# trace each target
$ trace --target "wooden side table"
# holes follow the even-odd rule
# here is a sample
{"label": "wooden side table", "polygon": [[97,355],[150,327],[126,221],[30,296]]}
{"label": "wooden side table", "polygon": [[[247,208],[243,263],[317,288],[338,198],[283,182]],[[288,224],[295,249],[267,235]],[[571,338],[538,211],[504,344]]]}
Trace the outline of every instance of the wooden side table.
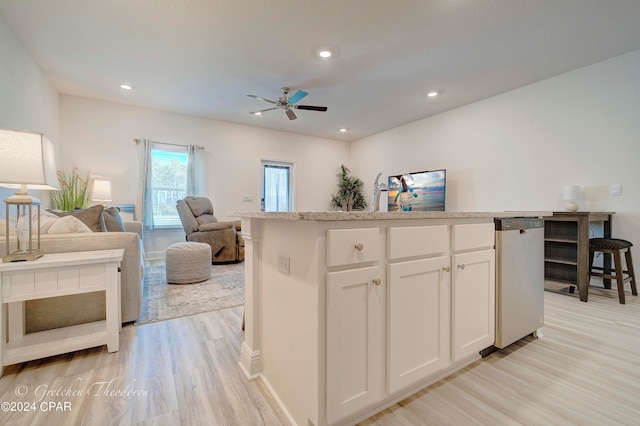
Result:
{"label": "wooden side table", "polygon": [[[106,344],[109,352],[119,351],[119,333],[121,326],[120,264],[123,258],[124,249],[48,254],[34,261],[7,263],[0,264],[0,354],[2,361],[0,368],[0,377],[5,366],[31,360]],[[92,292],[105,290],[106,304],[106,320],[26,334],[24,330],[24,301],[29,300]],[[5,324],[7,306],[9,306],[9,324]],[[7,328],[10,336],[7,342]]]}
{"label": "wooden side table", "polygon": [[[545,281],[557,282],[578,287],[580,300],[584,302],[588,301],[589,272],[590,268],[589,261],[589,223],[603,222],[603,237],[611,238],[611,218],[614,212],[554,212],[552,216],[545,217]],[[604,266],[605,270],[610,271],[611,267],[610,259],[606,258]],[[610,279],[604,283],[610,287]]]}

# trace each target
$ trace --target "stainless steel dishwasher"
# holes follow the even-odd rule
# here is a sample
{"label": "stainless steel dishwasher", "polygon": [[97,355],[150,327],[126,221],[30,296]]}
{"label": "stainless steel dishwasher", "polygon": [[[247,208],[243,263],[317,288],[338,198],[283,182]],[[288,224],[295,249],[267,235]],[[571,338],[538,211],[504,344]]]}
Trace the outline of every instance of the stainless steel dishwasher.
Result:
{"label": "stainless steel dishwasher", "polygon": [[532,333],[539,337],[539,328],[544,325],[544,220],[537,218],[505,218],[495,220],[496,228],[496,338],[495,347],[503,348]]}

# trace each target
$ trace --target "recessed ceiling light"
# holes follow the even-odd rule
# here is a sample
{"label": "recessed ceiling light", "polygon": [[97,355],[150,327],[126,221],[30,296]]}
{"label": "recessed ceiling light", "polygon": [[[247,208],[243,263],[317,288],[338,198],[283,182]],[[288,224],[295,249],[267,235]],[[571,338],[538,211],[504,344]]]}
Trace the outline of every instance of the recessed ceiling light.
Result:
{"label": "recessed ceiling light", "polygon": [[431,98],[435,97],[439,95],[439,92],[437,91],[429,91],[427,94],[427,96]]}
{"label": "recessed ceiling light", "polygon": [[343,133],[348,131],[348,129],[346,128],[341,128],[340,127],[339,132]]}
{"label": "recessed ceiling light", "polygon": [[127,84],[121,84],[120,87],[121,89],[126,90],[132,90],[132,86]]}
{"label": "recessed ceiling light", "polygon": [[322,49],[318,51],[318,55],[322,58],[329,58],[332,56],[333,52],[331,49]]}
{"label": "recessed ceiling light", "polygon": [[251,112],[250,114],[255,116],[259,116],[263,114],[262,113],[261,111],[257,111],[255,112]]}

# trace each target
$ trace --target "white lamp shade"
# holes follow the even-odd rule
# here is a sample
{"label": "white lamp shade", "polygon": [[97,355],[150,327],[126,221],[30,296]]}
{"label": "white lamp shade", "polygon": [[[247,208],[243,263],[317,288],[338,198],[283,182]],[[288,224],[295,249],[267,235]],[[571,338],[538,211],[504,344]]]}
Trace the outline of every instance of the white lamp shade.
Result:
{"label": "white lamp shade", "polygon": [[40,133],[0,129],[0,186],[11,188],[19,188],[25,184],[27,188],[51,190],[59,189],[55,161],[55,150],[53,144]]}
{"label": "white lamp shade", "polygon": [[570,185],[564,187],[564,194],[563,199],[566,200],[579,200],[581,197],[581,187],[578,185]]}
{"label": "white lamp shade", "polygon": [[111,185],[110,181],[106,180],[93,180],[92,200],[97,201],[112,201],[111,194]]}

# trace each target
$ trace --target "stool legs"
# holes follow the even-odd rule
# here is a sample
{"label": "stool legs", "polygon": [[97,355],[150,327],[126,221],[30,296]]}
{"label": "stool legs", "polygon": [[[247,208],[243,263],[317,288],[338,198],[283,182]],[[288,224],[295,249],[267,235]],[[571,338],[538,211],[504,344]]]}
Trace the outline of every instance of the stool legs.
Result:
{"label": "stool legs", "polygon": [[616,274],[617,287],[619,295],[619,300],[621,304],[626,304],[624,289],[624,278],[620,252],[619,250],[614,250],[613,254],[615,266],[615,276]]}
{"label": "stool legs", "polygon": [[595,253],[593,250],[589,250],[589,261],[587,273],[587,287],[589,286],[590,282],[591,274],[593,266],[594,257]]}
{"label": "stool legs", "polygon": [[630,278],[630,282],[632,293],[635,297],[638,295],[635,275],[633,265],[630,249],[625,252],[625,258],[627,267],[627,271]]}

